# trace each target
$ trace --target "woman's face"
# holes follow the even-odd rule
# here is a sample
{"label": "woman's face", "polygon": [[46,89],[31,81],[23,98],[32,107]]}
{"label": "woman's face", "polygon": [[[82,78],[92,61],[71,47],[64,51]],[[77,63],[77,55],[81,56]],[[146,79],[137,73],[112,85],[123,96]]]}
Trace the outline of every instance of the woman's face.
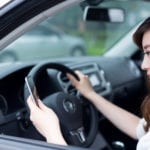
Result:
{"label": "woman's face", "polygon": [[143,36],[142,45],[144,53],[144,58],[142,63],[141,68],[147,72],[147,76],[150,77],[150,30],[146,32],[145,32]]}

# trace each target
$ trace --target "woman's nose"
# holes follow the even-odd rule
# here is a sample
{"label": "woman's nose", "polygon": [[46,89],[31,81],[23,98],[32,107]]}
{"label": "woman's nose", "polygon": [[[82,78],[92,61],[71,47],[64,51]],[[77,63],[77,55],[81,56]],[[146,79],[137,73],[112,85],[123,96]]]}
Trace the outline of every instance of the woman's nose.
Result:
{"label": "woman's nose", "polygon": [[147,56],[145,53],[142,64],[141,65],[141,69],[144,70],[150,69],[150,56]]}

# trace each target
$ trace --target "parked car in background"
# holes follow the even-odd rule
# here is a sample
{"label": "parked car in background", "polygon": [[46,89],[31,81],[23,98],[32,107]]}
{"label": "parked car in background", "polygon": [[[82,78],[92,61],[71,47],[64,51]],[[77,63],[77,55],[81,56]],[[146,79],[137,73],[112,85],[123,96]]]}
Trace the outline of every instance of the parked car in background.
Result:
{"label": "parked car in background", "polygon": [[[10,45],[6,48],[6,52],[2,53],[0,57],[0,61],[6,60],[10,60],[14,61],[19,60],[25,60],[32,59],[36,60],[39,59],[39,55],[41,58],[41,56],[45,58],[57,57],[61,57],[74,56],[74,57],[86,55],[86,45],[84,40],[78,36],[75,36],[67,34],[59,29],[55,27],[50,24],[46,25],[42,24],[30,31]],[[30,53],[30,56],[25,54]]]}

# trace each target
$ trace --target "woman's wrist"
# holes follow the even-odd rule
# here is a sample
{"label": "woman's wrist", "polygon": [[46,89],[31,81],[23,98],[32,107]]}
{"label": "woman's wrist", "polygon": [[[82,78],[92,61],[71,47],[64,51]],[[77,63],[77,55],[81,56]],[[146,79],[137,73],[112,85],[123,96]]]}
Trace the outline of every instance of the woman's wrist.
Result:
{"label": "woman's wrist", "polygon": [[96,109],[99,104],[99,102],[104,98],[100,96],[102,95],[100,95],[94,91],[92,91],[88,93],[86,98],[94,105],[95,105]]}
{"label": "woman's wrist", "polygon": [[90,91],[92,92],[86,92],[88,93],[84,96],[91,101],[92,103],[95,96],[96,95],[98,94],[94,91]]}
{"label": "woman's wrist", "polygon": [[62,133],[61,132],[60,128],[57,128],[59,129],[55,129],[54,131],[47,133],[49,134],[45,136],[47,142],[50,143],[58,144],[63,145],[67,145],[67,144],[64,138],[63,137]]}
{"label": "woman's wrist", "polygon": [[46,137],[46,141],[49,143],[51,143],[61,145],[67,145],[67,144],[62,135],[58,134],[60,135],[55,135]]}

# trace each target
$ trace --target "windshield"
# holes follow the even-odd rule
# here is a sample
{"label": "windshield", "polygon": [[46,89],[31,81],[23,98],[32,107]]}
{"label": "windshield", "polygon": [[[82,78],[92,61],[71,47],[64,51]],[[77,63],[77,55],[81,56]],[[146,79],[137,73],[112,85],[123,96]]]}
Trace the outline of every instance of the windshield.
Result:
{"label": "windshield", "polygon": [[122,39],[127,35],[130,30],[137,26],[139,22],[149,16],[149,11],[150,3],[146,2],[138,1],[105,1],[98,7],[107,7],[120,8],[124,10],[125,14],[125,18],[124,22],[118,23],[94,21],[83,21],[83,10],[80,4],[75,5],[64,10],[57,14],[53,17],[49,18],[19,38],[11,44],[4,49],[6,50],[1,51],[0,56],[0,61],[20,61],[37,60],[41,60],[53,58],[75,57],[82,56],[88,56],[103,55],[108,51]]}

